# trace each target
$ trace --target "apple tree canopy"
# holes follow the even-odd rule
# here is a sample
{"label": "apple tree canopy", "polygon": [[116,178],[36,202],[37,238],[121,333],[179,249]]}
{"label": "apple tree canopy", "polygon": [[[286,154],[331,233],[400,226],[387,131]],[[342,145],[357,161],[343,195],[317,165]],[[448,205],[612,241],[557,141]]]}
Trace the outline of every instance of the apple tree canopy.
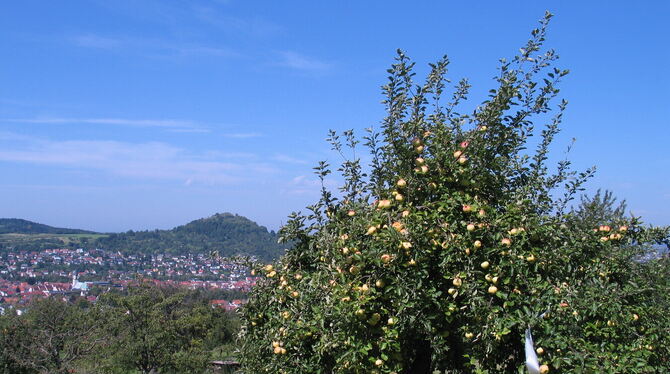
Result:
{"label": "apple tree canopy", "polygon": [[[574,172],[568,159],[548,166],[550,145],[557,134],[568,102],[560,99],[558,85],[569,71],[554,66],[559,55],[543,46],[550,16],[548,12],[515,57],[501,60],[494,87],[480,105],[470,110],[464,108],[471,87],[466,79],[452,85],[446,76],[449,60],[444,57],[432,65],[423,85],[415,83],[414,63],[399,50],[383,90],[387,113],[379,132],[369,129],[362,142],[368,150],[369,165],[364,166],[356,151],[361,145],[352,131],[330,132],[329,141],[344,160],[338,169],[345,182],[337,192],[323,187],[321,197],[305,215],[294,213],[279,234],[294,245],[278,263],[254,266],[262,278],[243,311],[241,360],[248,373],[520,373],[525,371],[524,334],[531,327],[540,372],[579,373],[655,373],[669,369],[668,258],[642,259],[654,243],[668,243],[668,228],[649,227],[636,217],[627,217],[608,194],[574,201],[596,169]],[[322,182],[332,173],[326,161],[314,168]]]}

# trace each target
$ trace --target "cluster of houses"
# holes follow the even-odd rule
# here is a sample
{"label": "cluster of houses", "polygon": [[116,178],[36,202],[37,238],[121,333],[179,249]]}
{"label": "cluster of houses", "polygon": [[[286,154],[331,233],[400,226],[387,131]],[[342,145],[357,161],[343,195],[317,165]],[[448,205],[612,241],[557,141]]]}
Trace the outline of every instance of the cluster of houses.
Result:
{"label": "cluster of houses", "polygon": [[235,263],[222,262],[204,254],[164,255],[141,255],[125,254],[97,249],[92,250],[76,249],[49,249],[41,251],[21,251],[5,253],[0,256],[0,277],[5,279],[18,278],[68,277],[74,271],[83,271],[82,278],[110,278],[114,279],[133,278],[138,274],[143,276],[164,279],[179,277],[205,277],[209,279],[237,279],[245,276],[249,271],[243,266]]}
{"label": "cluster of houses", "polygon": [[[249,271],[242,265],[214,260],[205,255],[189,255],[169,256],[165,255],[147,256],[127,255],[99,250],[50,249],[37,252],[13,252],[0,255],[0,314],[11,308],[19,310],[35,298],[52,297],[61,297],[65,299],[84,298],[91,302],[95,302],[99,293],[114,289],[124,289],[135,282],[139,277],[160,286],[195,289],[228,290],[247,292],[256,284],[256,278],[249,276]],[[212,306],[233,310],[242,305],[246,300],[211,300]],[[44,281],[46,277],[60,280],[54,282]]]}

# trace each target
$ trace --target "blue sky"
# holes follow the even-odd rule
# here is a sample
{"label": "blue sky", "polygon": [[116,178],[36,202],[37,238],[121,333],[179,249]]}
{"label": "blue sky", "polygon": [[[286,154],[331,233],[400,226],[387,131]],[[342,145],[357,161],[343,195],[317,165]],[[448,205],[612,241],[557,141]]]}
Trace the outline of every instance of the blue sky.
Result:
{"label": "blue sky", "polygon": [[6,2],[0,11],[0,141],[0,217],[19,217],[53,225],[108,231],[168,228],[225,210],[243,215],[276,230],[291,211],[300,210],[317,198],[317,184],[310,169],[320,160],[339,161],[324,140],[328,129],[343,130],[377,126],[383,117],[380,88],[396,49],[401,48],[417,62],[420,77],[427,64],[446,54],[451,58],[450,79],[469,78],[474,87],[466,108],[474,108],[491,86],[499,58],[513,56],[547,8],[555,14],[547,43],[561,54],[559,66],[572,70],[562,86],[562,96],[570,101],[562,132],[553,149],[558,158],[574,136],[577,140],[570,157],[578,170],[597,164],[599,171],[588,187],[609,189],[628,201],[630,209],[651,224],[670,224],[670,154],[666,149],[670,136],[670,82],[668,42],[670,2],[664,1],[514,1],[496,2],[416,1],[140,1],[23,1]]}

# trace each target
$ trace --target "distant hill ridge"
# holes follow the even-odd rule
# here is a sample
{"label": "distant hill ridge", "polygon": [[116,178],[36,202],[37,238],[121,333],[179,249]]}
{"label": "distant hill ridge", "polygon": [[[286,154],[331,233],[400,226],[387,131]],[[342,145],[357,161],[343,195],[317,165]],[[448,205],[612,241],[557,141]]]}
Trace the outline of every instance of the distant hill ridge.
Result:
{"label": "distant hill ridge", "polygon": [[19,234],[94,234],[94,232],[90,231],[75,229],[59,228],[22,219],[14,218],[0,218],[0,234],[16,233]]}
{"label": "distant hill ridge", "polygon": [[[77,240],[69,238],[66,246],[75,247],[98,248],[130,254],[166,254],[207,253],[218,251],[221,256],[250,255],[265,260],[277,259],[283,252],[284,245],[277,244],[278,234],[242,216],[230,213],[220,213],[209,217],[196,220],[169,230],[132,231],[121,233],[110,233],[93,238]],[[23,234],[98,234],[93,232],[81,230],[60,229],[24,220],[20,223],[4,224],[14,219],[0,219],[0,228],[4,229],[0,234],[18,233]],[[20,251],[22,243],[12,243],[10,238],[5,238],[3,245],[6,249],[16,248]],[[45,241],[44,245],[53,247],[55,243]]]}

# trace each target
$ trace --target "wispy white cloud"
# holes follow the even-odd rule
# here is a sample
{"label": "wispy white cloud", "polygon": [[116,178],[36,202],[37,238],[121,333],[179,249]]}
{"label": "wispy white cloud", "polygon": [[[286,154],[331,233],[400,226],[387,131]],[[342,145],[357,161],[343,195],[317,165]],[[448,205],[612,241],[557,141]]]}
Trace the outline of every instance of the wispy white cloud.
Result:
{"label": "wispy white cloud", "polygon": [[[293,178],[280,190],[280,194],[285,195],[295,195],[314,196],[318,196],[322,187],[321,181],[317,178],[312,178],[305,175],[301,175]],[[324,186],[330,190],[334,190],[339,184],[333,179],[328,178],[324,180]]]}
{"label": "wispy white cloud", "polygon": [[112,118],[79,118],[57,117],[37,117],[35,118],[26,118],[0,119],[0,122],[11,123],[44,124],[80,124],[103,125],[125,126],[136,127],[154,127],[163,128],[177,132],[209,132],[209,129],[192,121],[165,119],[134,119]]}
{"label": "wispy white cloud", "polygon": [[104,49],[113,49],[121,47],[124,44],[122,40],[91,34],[87,34],[83,35],[79,35],[72,38],[73,43],[81,47],[97,48]]}
{"label": "wispy white cloud", "polygon": [[156,57],[180,57],[201,56],[224,57],[236,57],[241,55],[238,52],[226,47],[197,43],[186,42],[163,39],[152,39],[136,37],[119,37],[102,35],[89,33],[74,36],[70,38],[70,42],[76,46],[84,48],[89,48],[105,50],[112,52],[133,52],[144,55]]}
{"label": "wispy white cloud", "polygon": [[293,69],[304,71],[324,71],[331,68],[332,64],[324,62],[314,58],[310,57],[291,51],[280,51],[278,54],[279,61],[278,59],[277,65]]}
{"label": "wispy white cloud", "polygon": [[233,16],[221,11],[215,7],[203,6],[199,5],[192,7],[192,13],[197,20],[222,31],[249,35],[256,37],[267,37],[277,35],[283,33],[284,29],[277,24],[258,17],[248,18]]}
{"label": "wispy white cloud", "polygon": [[87,170],[94,170],[118,176],[145,179],[180,181],[188,185],[195,184],[232,184],[256,179],[260,176],[267,176],[278,172],[273,166],[252,159],[246,160],[212,157],[212,153],[191,153],[184,149],[160,142],[133,143],[103,140],[77,140],[55,141],[22,136],[21,142],[12,142],[0,148],[0,161],[46,165]]}
{"label": "wispy white cloud", "polygon": [[224,133],[222,134],[224,137],[240,139],[253,138],[260,137],[263,135],[260,133],[254,132],[251,132],[247,133]]}
{"label": "wispy white cloud", "polygon": [[307,164],[308,162],[303,159],[299,159],[285,154],[278,154],[280,153],[273,155],[272,159],[280,162],[296,164]]}

